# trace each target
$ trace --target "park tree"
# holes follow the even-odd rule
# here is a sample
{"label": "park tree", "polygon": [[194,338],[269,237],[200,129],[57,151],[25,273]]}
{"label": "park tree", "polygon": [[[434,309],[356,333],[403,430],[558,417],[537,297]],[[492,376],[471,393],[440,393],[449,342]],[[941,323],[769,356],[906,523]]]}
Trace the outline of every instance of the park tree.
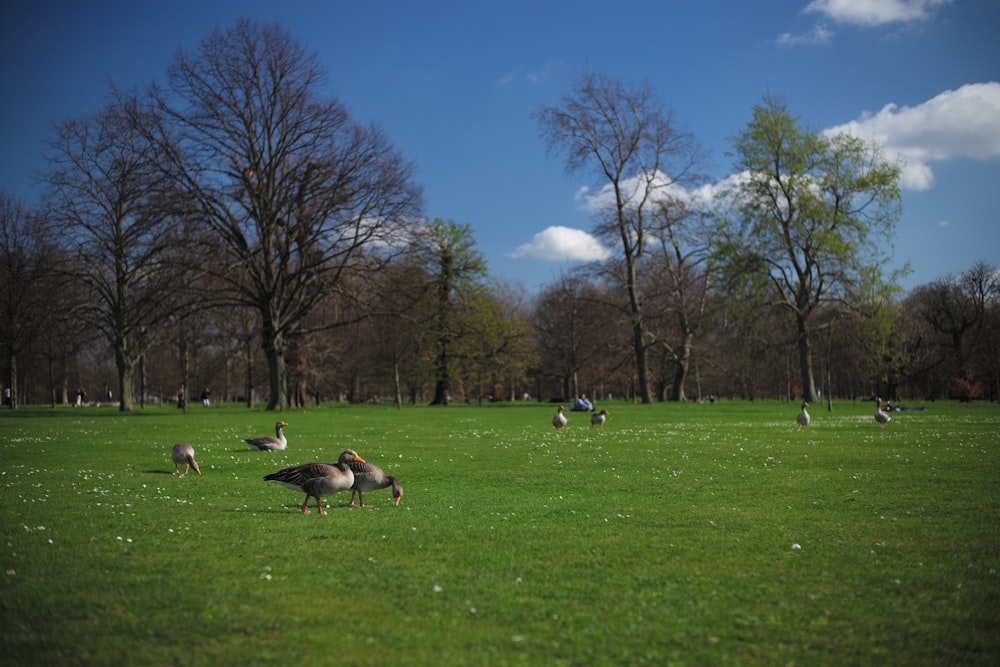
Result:
{"label": "park tree", "polygon": [[891,243],[900,211],[899,166],[886,160],[878,144],[845,134],[829,136],[806,129],[781,100],[768,96],[754,108],[751,122],[732,139],[735,158],[735,185],[727,192],[728,214],[721,216],[716,238],[719,266],[729,285],[758,286],[766,289],[758,293],[766,304],[786,311],[794,320],[803,394],[806,400],[817,401],[813,361],[814,316],[825,305],[851,302],[855,295],[892,287],[882,268],[891,254]]}
{"label": "park tree", "polygon": [[[679,197],[662,198],[654,207],[650,222],[651,246],[649,268],[642,280],[646,294],[645,298],[652,308],[654,315],[651,327],[655,350],[673,371],[669,375],[671,390],[669,398],[675,401],[687,401],[686,387],[696,339],[703,324],[712,291],[712,277],[707,268],[709,249],[709,235],[704,225],[705,219],[691,200]],[[659,386],[665,388],[668,377],[662,377]]]}
{"label": "park tree", "polygon": [[469,356],[462,365],[467,386],[475,384],[479,401],[485,396],[491,395],[498,399],[506,396],[511,401],[519,399],[519,389],[526,386],[527,371],[537,360],[533,344],[533,331],[528,321],[526,304],[522,293],[506,285],[497,285],[488,290],[483,290],[471,301],[466,320],[469,324]]}
{"label": "park tree", "polygon": [[168,69],[166,87],[151,87],[150,100],[161,122],[149,132],[162,145],[176,146],[163,165],[177,178],[185,213],[200,220],[221,259],[206,268],[227,287],[219,293],[229,305],[254,309],[259,314],[262,345],[268,364],[270,394],[267,409],[285,409],[288,405],[285,352],[290,337],[303,334],[306,317],[353,272],[377,270],[380,262],[372,260],[398,247],[398,232],[420,213],[420,190],[411,181],[413,169],[377,126],[355,122],[344,105],[324,94],[327,81],[316,56],[279,27],[239,19],[230,29],[212,31],[193,52],[178,50]]}
{"label": "park tree", "polygon": [[595,232],[601,237],[610,240],[619,250],[617,257],[622,263],[622,284],[627,300],[636,370],[642,403],[652,402],[647,352],[652,340],[638,280],[649,240],[649,217],[662,197],[691,178],[702,153],[691,134],[678,128],[673,116],[656,97],[648,84],[630,86],[617,78],[587,72],[579,76],[569,93],[555,105],[541,108],[535,115],[550,151],[566,153],[566,169],[571,173],[589,171],[597,176],[598,204]]}
{"label": "park tree", "polygon": [[19,357],[42,333],[54,324],[58,311],[52,308],[53,295],[57,294],[56,273],[60,252],[46,218],[26,208],[20,200],[0,190],[0,292],[0,337],[6,357],[8,375],[4,382],[4,399],[9,409],[16,409],[19,399]]}
{"label": "park tree", "polygon": [[[556,397],[566,400],[581,393],[581,374],[584,370],[602,367],[601,360],[617,342],[616,328],[618,311],[617,306],[608,304],[609,294],[593,283],[579,276],[563,275],[542,290],[536,300],[531,320],[535,332],[537,352],[540,358],[538,372],[542,379],[556,384],[558,388]],[[584,377],[590,379],[590,373]]]}
{"label": "park tree", "polygon": [[476,245],[471,226],[437,218],[427,225],[414,247],[428,275],[432,303],[429,322],[430,332],[429,339],[433,341],[430,355],[434,369],[434,394],[431,405],[447,405],[450,401],[450,390],[456,371],[456,365],[466,353],[463,347],[469,341],[463,341],[464,334],[468,333],[469,322],[465,315],[479,298],[487,273],[486,262]]}
{"label": "park tree", "polygon": [[133,381],[137,364],[142,354],[142,331],[156,328],[182,311],[188,298],[183,289],[190,267],[182,260],[184,244],[196,243],[194,236],[173,214],[170,180],[160,169],[169,147],[149,141],[135,121],[149,120],[139,110],[135,100],[123,95],[89,117],[69,120],[56,125],[49,146],[45,197],[47,213],[67,245],[76,252],[69,269],[72,279],[88,292],[78,305],[82,319],[104,336],[113,349],[118,375],[119,410],[130,411],[133,406]]}
{"label": "park tree", "polygon": [[[977,387],[976,375],[983,372],[990,377],[996,366],[995,360],[990,361],[991,355],[980,353],[986,350],[995,350],[995,315],[1000,299],[1000,275],[995,267],[979,260],[967,271],[958,275],[948,274],[926,285],[920,286],[913,291],[911,298],[917,312],[933,333],[938,349],[937,362],[942,368],[948,382],[954,385],[952,393],[967,395]],[[992,388],[994,383],[991,379],[987,385]]]}

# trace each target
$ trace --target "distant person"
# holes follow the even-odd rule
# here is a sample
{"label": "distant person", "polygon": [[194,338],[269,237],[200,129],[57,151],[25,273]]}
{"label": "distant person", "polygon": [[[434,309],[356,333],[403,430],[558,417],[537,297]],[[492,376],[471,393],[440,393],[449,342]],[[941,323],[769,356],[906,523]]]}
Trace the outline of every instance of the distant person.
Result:
{"label": "distant person", "polygon": [[184,383],[182,383],[178,392],[177,397],[177,408],[181,409],[185,408],[185,402],[186,388]]}
{"label": "distant person", "polygon": [[579,411],[588,412],[594,410],[593,404],[587,399],[586,393],[581,393],[572,407],[572,411]]}
{"label": "distant person", "polygon": [[204,407],[207,408],[210,406],[210,390],[207,386],[203,391],[201,395],[201,399]]}

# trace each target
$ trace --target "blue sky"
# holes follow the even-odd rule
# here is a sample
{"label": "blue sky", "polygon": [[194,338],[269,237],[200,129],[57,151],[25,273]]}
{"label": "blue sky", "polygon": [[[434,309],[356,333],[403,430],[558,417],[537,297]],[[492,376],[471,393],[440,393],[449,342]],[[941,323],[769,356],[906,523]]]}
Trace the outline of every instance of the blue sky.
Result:
{"label": "blue sky", "polygon": [[376,122],[416,165],[416,178],[424,187],[427,215],[471,224],[493,276],[536,290],[579,261],[600,254],[582,192],[602,185],[588,174],[567,175],[562,157],[548,154],[531,113],[559,100],[582,70],[611,74],[631,82],[646,81],[711,155],[705,172],[718,181],[732,174],[728,139],[744,127],[764,94],[781,95],[804,124],[817,131],[844,128],[878,139],[891,155],[906,159],[902,214],[894,245],[895,264],[910,263],[913,272],[903,283],[908,288],[969,268],[979,258],[1000,266],[1000,4],[994,0],[778,0],[769,2],[668,0],[615,3],[590,1],[298,0],[107,1],[10,0],[0,10],[0,187],[32,205],[39,191],[32,178],[44,167],[42,156],[52,123],[91,114],[107,102],[109,82],[126,88],[161,79],[176,48],[193,49],[212,28],[229,26],[237,16],[278,22],[319,57],[329,73],[326,93],[344,102],[358,120]]}

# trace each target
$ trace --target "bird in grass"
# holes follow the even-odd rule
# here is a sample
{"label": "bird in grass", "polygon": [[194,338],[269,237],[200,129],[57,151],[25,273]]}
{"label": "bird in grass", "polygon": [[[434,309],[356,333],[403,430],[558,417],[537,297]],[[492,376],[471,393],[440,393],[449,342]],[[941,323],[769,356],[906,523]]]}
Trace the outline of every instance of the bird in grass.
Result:
{"label": "bird in grass", "polygon": [[[194,458],[194,449],[192,445],[185,443],[178,443],[173,446],[171,454],[171,458],[175,464],[175,474],[187,475],[190,469],[194,469],[197,474],[201,475],[200,469]],[[182,473],[179,472],[179,464],[185,464],[185,471]]]}
{"label": "bird in grass", "polygon": [[605,408],[599,412],[592,415],[591,418],[591,424],[592,428],[595,426],[599,426],[602,431],[607,417],[609,413]]}
{"label": "bird in grass", "polygon": [[801,431],[803,427],[808,427],[810,423],[811,418],[808,412],[807,413],[808,402],[804,401],[801,406],[801,411],[797,417],[798,430]]}
{"label": "bird in grass", "polygon": [[340,456],[336,464],[310,463],[285,468],[265,476],[264,481],[273,482],[290,489],[304,492],[306,496],[301,508],[302,514],[310,514],[307,506],[310,498],[315,498],[318,514],[324,514],[321,504],[321,498],[350,489],[354,482],[354,474],[350,467],[351,462],[365,462],[354,450],[345,450]]}
{"label": "bird in grass", "polygon": [[564,406],[560,405],[558,408],[557,414],[553,417],[552,422],[553,426],[558,430],[564,430],[568,420],[564,413]]}
{"label": "bird in grass", "polygon": [[884,429],[885,425],[892,419],[889,414],[881,408],[881,398],[876,398],[877,403],[874,417],[880,428]]}
{"label": "bird in grass", "polygon": [[289,426],[286,422],[278,421],[275,425],[276,434],[274,437],[268,436],[248,439],[244,439],[251,449],[259,451],[267,451],[284,450],[287,446],[287,440],[283,433],[283,427]]}
{"label": "bird in grass", "polygon": [[355,460],[347,464],[355,476],[351,487],[352,493],[350,506],[355,506],[354,499],[357,493],[360,507],[367,507],[363,501],[363,492],[383,489],[391,486],[394,505],[398,506],[403,493],[402,485],[397,478],[393,476],[386,475],[380,467],[367,461]]}

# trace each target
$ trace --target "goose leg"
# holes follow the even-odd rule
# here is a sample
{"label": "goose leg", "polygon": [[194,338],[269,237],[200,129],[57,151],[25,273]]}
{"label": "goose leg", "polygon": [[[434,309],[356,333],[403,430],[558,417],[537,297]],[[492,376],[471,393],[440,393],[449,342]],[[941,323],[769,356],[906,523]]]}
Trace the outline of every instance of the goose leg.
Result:
{"label": "goose leg", "polygon": [[321,505],[321,498],[317,496],[316,501],[317,509],[319,514],[324,514],[324,512]]}
{"label": "goose leg", "polygon": [[304,514],[308,514],[310,513],[307,507],[310,497],[311,496],[307,495],[304,502],[301,507],[301,512]]}

